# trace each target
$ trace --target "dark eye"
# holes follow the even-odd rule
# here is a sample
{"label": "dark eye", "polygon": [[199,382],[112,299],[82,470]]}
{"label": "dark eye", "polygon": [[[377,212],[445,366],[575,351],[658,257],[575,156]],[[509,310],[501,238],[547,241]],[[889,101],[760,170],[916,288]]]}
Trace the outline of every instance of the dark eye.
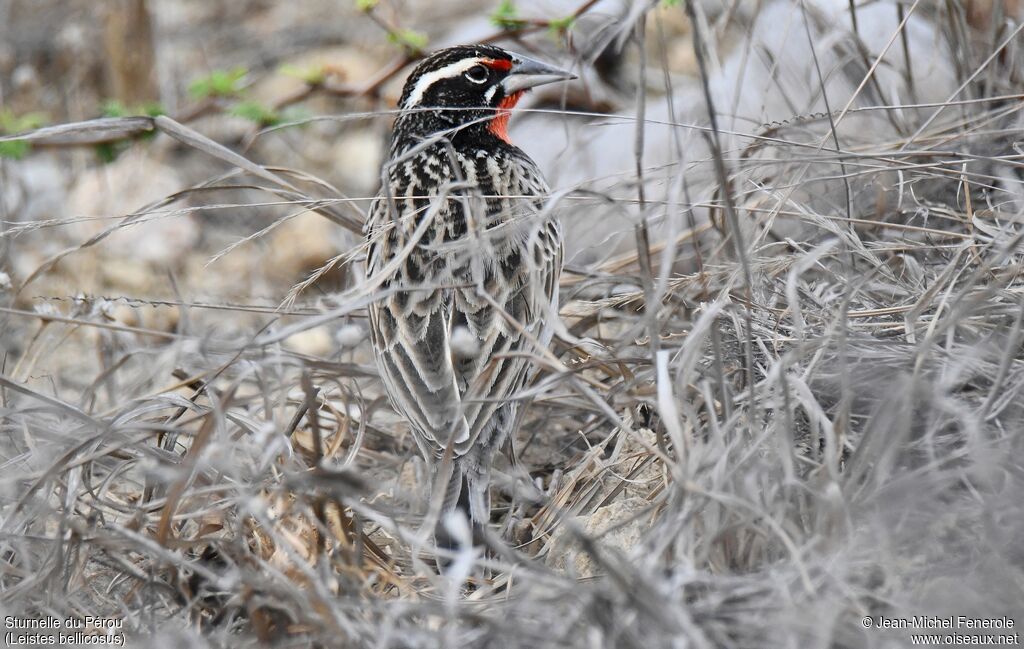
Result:
{"label": "dark eye", "polygon": [[481,84],[485,83],[488,79],[490,70],[486,66],[478,64],[468,69],[464,74],[464,77],[472,83]]}

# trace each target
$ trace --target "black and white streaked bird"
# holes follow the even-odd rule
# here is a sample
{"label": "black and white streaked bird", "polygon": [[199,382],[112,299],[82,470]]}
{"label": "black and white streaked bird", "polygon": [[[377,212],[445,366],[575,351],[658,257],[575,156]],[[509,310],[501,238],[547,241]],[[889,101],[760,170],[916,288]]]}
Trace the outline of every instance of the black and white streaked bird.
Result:
{"label": "black and white streaked bird", "polygon": [[474,45],[448,48],[427,57],[410,74],[402,92],[380,193],[371,207],[367,225],[367,279],[381,295],[368,309],[378,368],[393,407],[408,420],[418,446],[434,470],[434,486],[445,489],[441,515],[462,508],[475,529],[488,524],[490,511],[488,488],[492,459],[517,425],[518,396],[536,368],[530,357],[542,354],[552,338],[551,319],[556,317],[563,245],[560,226],[545,205],[550,190],[535,163],[508,139],[507,127],[511,109],[527,89],[576,77],[568,72],[494,46]]}

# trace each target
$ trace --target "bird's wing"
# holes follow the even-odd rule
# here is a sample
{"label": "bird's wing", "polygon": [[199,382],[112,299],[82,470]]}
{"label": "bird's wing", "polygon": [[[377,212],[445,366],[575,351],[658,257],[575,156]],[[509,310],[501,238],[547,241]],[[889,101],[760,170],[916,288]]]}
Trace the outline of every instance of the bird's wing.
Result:
{"label": "bird's wing", "polygon": [[[449,280],[430,271],[435,266],[429,252],[420,246],[408,247],[402,235],[405,230],[399,225],[391,224],[385,215],[388,210],[386,200],[378,199],[371,208],[367,268],[371,276],[380,271],[400,253],[406,255],[395,272],[381,283],[382,297],[370,304],[369,311],[374,347],[382,377],[394,407],[411,422],[422,450],[434,454],[444,449],[452,438],[454,444],[464,443],[469,437],[467,423],[461,411],[461,395],[456,382],[450,347],[452,293]],[[417,200],[414,209],[421,210],[430,208]]]}
{"label": "bird's wing", "polygon": [[[528,356],[541,352],[531,341],[546,346],[551,338],[543,320],[557,310],[557,290],[562,251],[558,222],[538,215],[547,189],[538,175],[528,179],[534,186],[496,192],[507,196],[538,195],[536,199],[471,200],[450,200],[433,209],[428,199],[396,197],[398,211],[417,223],[423,218],[410,215],[437,209],[436,221],[447,226],[430,227],[413,247],[406,238],[414,228],[389,222],[387,201],[381,198],[371,208],[367,269],[372,276],[404,254],[398,269],[380,285],[388,293],[372,303],[369,310],[374,345],[381,373],[394,407],[411,422],[424,453],[439,455],[451,441],[456,457],[466,454],[481,438],[509,432],[495,430],[500,423],[495,413],[526,384],[533,364]],[[482,219],[464,218],[463,209],[486,216]],[[453,349],[452,335],[461,336],[462,342]],[[398,286],[419,288],[395,290]]]}
{"label": "bird's wing", "polygon": [[[455,359],[456,380],[462,394],[465,415],[469,430],[468,440],[455,446],[456,453],[464,453],[483,438],[485,444],[500,443],[504,440],[490,440],[492,434],[502,435],[510,431],[496,431],[494,427],[502,424],[495,414],[523,389],[535,365],[531,357],[541,354],[550,341],[550,328],[544,325],[545,320],[557,313],[557,292],[562,252],[561,238],[557,222],[546,219],[538,224],[537,205],[530,201],[530,206],[513,211],[514,217],[522,217],[531,222],[526,230],[491,241],[485,241],[483,246],[492,246],[488,257],[493,263],[468,274],[473,281],[454,291],[453,326],[466,326],[475,344],[475,352]],[[528,208],[529,214],[520,213]]]}

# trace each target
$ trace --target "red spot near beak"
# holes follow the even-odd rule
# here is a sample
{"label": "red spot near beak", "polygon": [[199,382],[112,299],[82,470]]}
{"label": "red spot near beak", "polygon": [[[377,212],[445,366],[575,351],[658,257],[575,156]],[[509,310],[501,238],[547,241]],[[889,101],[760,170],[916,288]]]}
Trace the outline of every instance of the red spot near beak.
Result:
{"label": "red spot near beak", "polygon": [[488,123],[488,130],[497,137],[507,143],[511,144],[507,129],[511,114],[510,109],[514,107],[525,91],[520,90],[502,99],[498,106],[497,115]]}
{"label": "red spot near beak", "polygon": [[483,59],[482,62],[488,67],[496,70],[507,71],[511,70],[513,64],[511,60],[503,59]]}

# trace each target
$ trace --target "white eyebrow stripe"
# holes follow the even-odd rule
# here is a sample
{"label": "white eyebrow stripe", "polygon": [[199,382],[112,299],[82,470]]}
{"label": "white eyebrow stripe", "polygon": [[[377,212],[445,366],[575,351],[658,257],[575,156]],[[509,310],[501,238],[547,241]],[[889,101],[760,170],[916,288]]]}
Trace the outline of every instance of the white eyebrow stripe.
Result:
{"label": "white eyebrow stripe", "polygon": [[472,67],[483,62],[486,57],[475,57],[473,58],[460,60],[434,71],[426,74],[421,77],[407,99],[401,108],[411,108],[417,105],[421,101],[426,90],[437,81],[441,79],[453,77],[458,75]]}

